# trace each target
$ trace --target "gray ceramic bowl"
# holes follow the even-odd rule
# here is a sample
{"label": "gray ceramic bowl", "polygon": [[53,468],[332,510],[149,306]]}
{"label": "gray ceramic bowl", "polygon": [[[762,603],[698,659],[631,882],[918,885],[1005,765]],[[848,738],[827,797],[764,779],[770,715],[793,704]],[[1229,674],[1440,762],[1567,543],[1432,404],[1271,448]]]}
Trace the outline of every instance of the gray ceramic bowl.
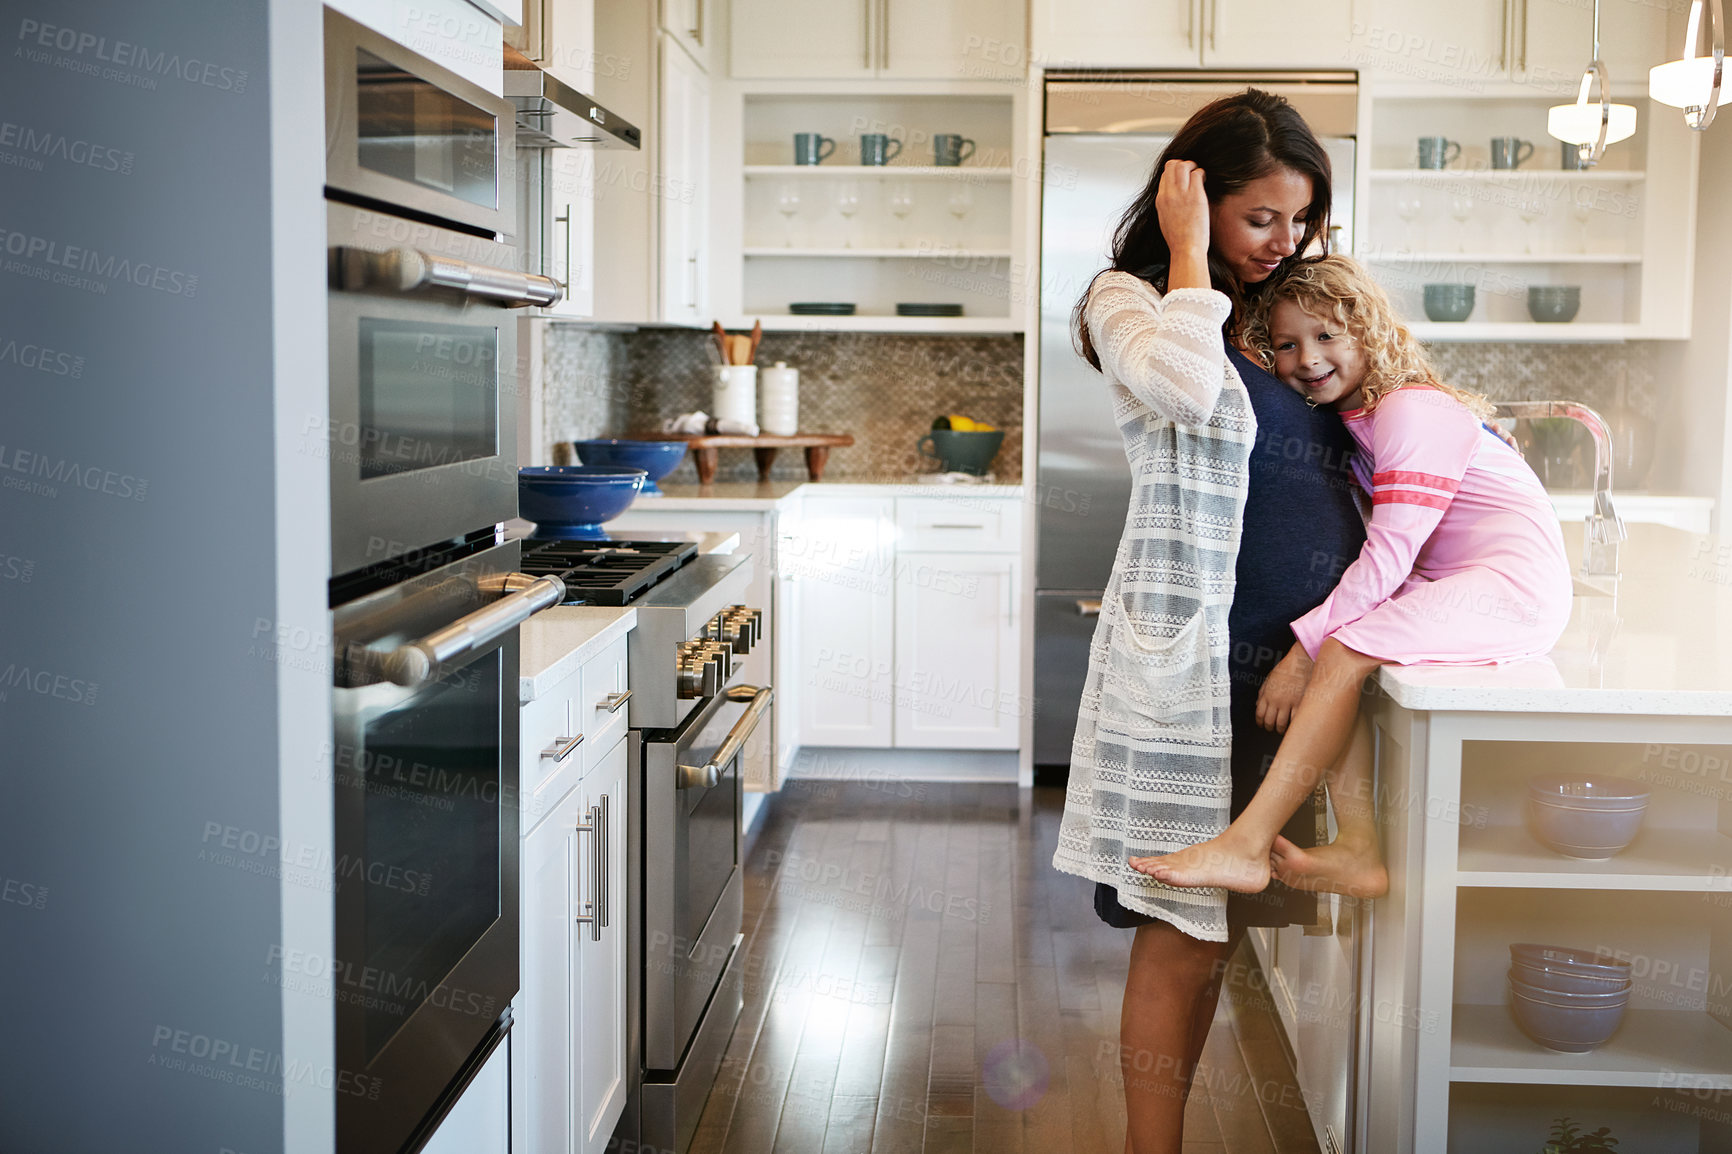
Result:
{"label": "gray ceramic bowl", "polygon": [[1601,1006],[1557,1004],[1555,998],[1529,996],[1512,987],[1509,993],[1511,1013],[1516,1023],[1533,1041],[1546,1048],[1567,1053],[1584,1053],[1592,1051],[1612,1038],[1620,1025],[1625,1008],[1623,1003]]}
{"label": "gray ceramic bowl", "polygon": [[1573,777],[1566,775],[1545,775],[1529,781],[1527,812],[1530,830],[1538,840],[1556,852],[1569,857],[1587,860],[1606,860],[1625,849],[1639,833],[1650,791],[1628,780],[1614,777]]}
{"label": "gray ceramic bowl", "polygon": [[1529,943],[1514,943],[1509,946],[1512,962],[1520,962],[1529,966],[1576,974],[1611,978],[1622,980],[1631,977],[1631,963],[1617,960],[1608,954],[1584,949]]}
{"label": "gray ceramic bowl", "polygon": [[1533,321],[1545,323],[1561,323],[1573,320],[1579,311],[1581,300],[1581,286],[1530,286],[1528,292],[1528,310]]}
{"label": "gray ceramic bowl", "polygon": [[1561,993],[1594,994],[1613,994],[1630,990],[1632,983],[1629,977],[1618,978],[1574,973],[1565,969],[1530,964],[1514,959],[1509,972],[1510,979],[1546,991]]}
{"label": "gray ceramic bowl", "polygon": [[1439,283],[1424,285],[1424,310],[1429,320],[1436,322],[1464,322],[1472,312],[1475,302],[1475,288],[1472,284]]}
{"label": "gray ceramic bowl", "polygon": [[1561,1006],[1593,1006],[1622,1005],[1627,1003],[1631,992],[1629,986],[1619,989],[1590,992],[1564,991],[1525,982],[1514,975],[1513,968],[1508,980],[1510,990],[1535,1000]]}

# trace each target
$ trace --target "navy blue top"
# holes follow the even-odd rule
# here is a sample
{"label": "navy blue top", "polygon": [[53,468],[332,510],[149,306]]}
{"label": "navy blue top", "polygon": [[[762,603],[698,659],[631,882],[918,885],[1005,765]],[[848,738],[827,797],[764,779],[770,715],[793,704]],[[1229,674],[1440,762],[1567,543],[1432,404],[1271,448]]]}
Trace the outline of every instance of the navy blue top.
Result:
{"label": "navy blue top", "polygon": [[1349,466],[1356,445],[1335,411],[1314,407],[1231,345],[1226,352],[1245,385],[1258,427],[1249,464],[1248,486],[1229,627],[1233,648],[1230,660],[1235,687],[1250,683],[1254,689],[1295,641],[1289,624],[1322,602],[1361,550],[1366,533],[1352,493],[1355,485]]}

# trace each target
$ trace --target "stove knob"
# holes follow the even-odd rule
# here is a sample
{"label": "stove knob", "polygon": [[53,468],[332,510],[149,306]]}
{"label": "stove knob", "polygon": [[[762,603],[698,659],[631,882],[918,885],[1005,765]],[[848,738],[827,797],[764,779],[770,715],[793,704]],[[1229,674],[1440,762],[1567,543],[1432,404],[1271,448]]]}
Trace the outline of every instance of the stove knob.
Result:
{"label": "stove knob", "polygon": [[750,631],[750,644],[756,644],[762,637],[762,616],[761,611],[741,605],[729,607],[729,614],[731,618],[748,624]]}
{"label": "stove knob", "polygon": [[750,652],[754,639],[753,629],[749,619],[731,613],[726,616],[722,631],[722,640],[731,647],[733,652],[743,655]]}
{"label": "stove knob", "polygon": [[[708,642],[705,646],[708,659],[715,664],[720,681],[724,684],[734,671],[733,648],[724,642]],[[719,693],[720,686],[716,689]]]}
{"label": "stove knob", "polygon": [[704,683],[706,675],[712,668],[710,664],[687,652],[687,647],[682,645],[677,667],[676,686],[676,696],[681,699],[689,699],[705,696]]}

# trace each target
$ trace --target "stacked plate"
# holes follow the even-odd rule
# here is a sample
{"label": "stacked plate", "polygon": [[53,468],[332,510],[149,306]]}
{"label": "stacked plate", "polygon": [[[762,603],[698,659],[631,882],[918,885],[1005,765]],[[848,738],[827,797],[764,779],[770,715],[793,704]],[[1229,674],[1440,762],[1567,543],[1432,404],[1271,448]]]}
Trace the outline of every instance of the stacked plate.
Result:
{"label": "stacked plate", "polygon": [[1576,859],[1597,861],[1609,859],[1627,847],[1637,837],[1651,791],[1628,779],[1607,776],[1540,775],[1529,780],[1527,811],[1529,828],[1538,840],[1559,854]]}
{"label": "stacked plate", "polygon": [[856,304],[849,302],[796,302],[789,305],[789,312],[794,315],[827,316],[851,316],[855,314]]}
{"label": "stacked plate", "polygon": [[963,315],[963,305],[954,303],[897,303],[896,308],[897,316],[920,317],[959,317]]}
{"label": "stacked plate", "polygon": [[1585,950],[1521,943],[1510,945],[1512,963],[1508,975],[1511,1014],[1519,1027],[1535,1042],[1551,1050],[1568,1053],[1586,1053],[1609,1041],[1620,1025],[1632,985],[1630,964]]}

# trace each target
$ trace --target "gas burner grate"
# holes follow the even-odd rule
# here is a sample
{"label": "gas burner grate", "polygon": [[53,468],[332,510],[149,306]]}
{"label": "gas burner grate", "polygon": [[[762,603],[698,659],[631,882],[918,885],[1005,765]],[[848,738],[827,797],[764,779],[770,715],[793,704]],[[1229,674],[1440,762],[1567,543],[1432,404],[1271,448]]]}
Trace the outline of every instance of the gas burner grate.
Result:
{"label": "gas burner grate", "polygon": [[565,582],[568,595],[562,604],[627,605],[699,553],[694,542],[588,540],[563,540],[536,544],[526,541],[521,570],[532,575],[557,575]]}

